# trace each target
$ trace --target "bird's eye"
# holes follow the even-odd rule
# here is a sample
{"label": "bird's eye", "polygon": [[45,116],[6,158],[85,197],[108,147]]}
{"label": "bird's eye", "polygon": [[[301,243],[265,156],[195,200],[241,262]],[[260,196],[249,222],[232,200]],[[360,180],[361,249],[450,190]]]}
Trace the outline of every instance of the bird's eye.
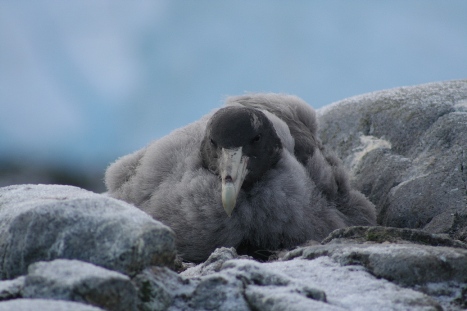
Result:
{"label": "bird's eye", "polygon": [[259,142],[261,139],[261,134],[259,134],[255,136],[251,141],[253,143]]}
{"label": "bird's eye", "polygon": [[217,143],[211,138],[210,140],[211,144],[215,147],[217,147]]}

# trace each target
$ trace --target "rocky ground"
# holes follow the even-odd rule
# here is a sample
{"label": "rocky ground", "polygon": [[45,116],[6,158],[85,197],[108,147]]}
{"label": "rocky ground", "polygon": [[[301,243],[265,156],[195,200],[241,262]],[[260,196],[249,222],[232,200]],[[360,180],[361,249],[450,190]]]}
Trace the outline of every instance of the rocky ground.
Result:
{"label": "rocky ground", "polygon": [[237,255],[234,249],[220,248],[205,262],[196,266],[178,262],[175,258],[174,236],[171,230],[129,204],[75,187],[51,185],[19,185],[0,188],[0,310],[462,310],[467,309],[467,165],[467,80],[462,80],[387,90],[350,98],[319,110],[322,141],[337,152],[352,175],[354,185],[367,195],[377,206],[379,227],[354,227],[337,230],[320,244],[310,245],[277,254],[274,260],[262,263]]}

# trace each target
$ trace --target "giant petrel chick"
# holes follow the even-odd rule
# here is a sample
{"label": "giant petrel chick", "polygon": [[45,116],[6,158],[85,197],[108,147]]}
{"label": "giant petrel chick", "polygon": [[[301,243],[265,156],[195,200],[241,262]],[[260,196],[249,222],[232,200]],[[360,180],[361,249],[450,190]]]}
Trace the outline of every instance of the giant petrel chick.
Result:
{"label": "giant petrel chick", "polygon": [[205,260],[217,246],[236,247],[239,252],[254,255],[267,251],[291,248],[310,240],[321,240],[334,229],[355,225],[375,225],[375,207],[360,193],[351,189],[348,178],[339,160],[323,146],[317,135],[317,123],[314,110],[298,97],[278,94],[254,94],[227,98],[226,106],[150,144],[143,149],[119,159],[108,168],[105,179],[109,195],[136,205],[154,218],[171,227],[176,234],[177,249],[184,260],[197,262]]}

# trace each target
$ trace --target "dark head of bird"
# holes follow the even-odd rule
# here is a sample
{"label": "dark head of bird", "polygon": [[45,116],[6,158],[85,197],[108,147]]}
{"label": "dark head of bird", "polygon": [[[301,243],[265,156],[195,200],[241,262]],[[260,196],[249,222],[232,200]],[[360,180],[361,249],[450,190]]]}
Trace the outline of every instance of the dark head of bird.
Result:
{"label": "dark head of bird", "polygon": [[279,161],[282,144],[270,120],[260,111],[252,108],[236,106],[231,106],[220,109],[212,116],[207,125],[204,138],[201,145],[201,157],[204,168],[219,176],[222,183],[222,191],[221,196],[224,209],[229,216],[231,215],[236,203],[237,196],[241,189],[247,191],[272,167]]}

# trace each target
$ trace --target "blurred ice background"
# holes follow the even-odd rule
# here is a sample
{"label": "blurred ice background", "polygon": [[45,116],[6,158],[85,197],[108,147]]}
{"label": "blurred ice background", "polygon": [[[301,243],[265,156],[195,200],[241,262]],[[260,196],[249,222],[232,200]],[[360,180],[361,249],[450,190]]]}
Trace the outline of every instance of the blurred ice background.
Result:
{"label": "blurred ice background", "polygon": [[103,191],[102,177],[106,166],[118,157],[134,151],[177,128],[197,119],[221,104],[225,96],[259,91],[291,93],[299,96],[316,108],[350,96],[393,87],[467,77],[467,0],[308,1],[171,0],[137,1],[96,0],[90,1],[16,1],[0,0],[0,186],[18,183],[60,183],[73,184],[97,191]]}

